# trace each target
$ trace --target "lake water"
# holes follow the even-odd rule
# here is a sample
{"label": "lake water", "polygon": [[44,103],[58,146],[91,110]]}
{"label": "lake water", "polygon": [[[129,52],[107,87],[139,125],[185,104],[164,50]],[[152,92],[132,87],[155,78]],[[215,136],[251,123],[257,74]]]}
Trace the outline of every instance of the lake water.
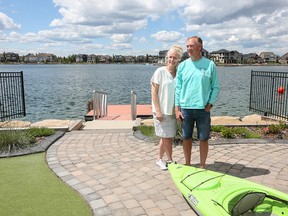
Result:
{"label": "lake water", "polygon": [[[24,82],[26,106],[26,117],[17,119],[34,122],[46,119],[84,119],[84,116],[87,112],[87,101],[93,96],[93,90],[100,91],[108,92],[108,104],[130,104],[130,93],[133,89],[137,94],[137,104],[151,104],[150,87],[150,80],[152,75],[158,66],[148,65],[123,65],[119,64],[75,65],[0,65],[0,72],[14,72],[23,71],[24,75]],[[219,79],[221,90],[217,101],[212,110],[212,116],[243,116],[253,114],[249,109],[250,81],[251,70],[268,71],[288,71],[288,66],[242,66],[240,67],[218,67]]]}

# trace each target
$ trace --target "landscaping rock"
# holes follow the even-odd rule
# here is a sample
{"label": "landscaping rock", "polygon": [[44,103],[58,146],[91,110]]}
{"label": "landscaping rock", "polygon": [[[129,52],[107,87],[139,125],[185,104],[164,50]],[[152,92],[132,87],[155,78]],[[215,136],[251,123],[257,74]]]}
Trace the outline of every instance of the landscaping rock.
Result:
{"label": "landscaping rock", "polygon": [[7,121],[3,122],[0,122],[0,128],[24,128],[29,127],[31,126],[31,122],[23,121]]}

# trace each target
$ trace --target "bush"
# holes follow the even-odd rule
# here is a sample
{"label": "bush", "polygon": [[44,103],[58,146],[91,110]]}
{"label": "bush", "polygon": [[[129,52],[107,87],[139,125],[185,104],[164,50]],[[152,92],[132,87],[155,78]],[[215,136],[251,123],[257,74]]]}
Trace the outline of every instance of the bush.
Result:
{"label": "bush", "polygon": [[36,137],[42,137],[49,136],[55,134],[55,130],[50,128],[40,127],[42,128],[30,128],[26,130],[27,133],[32,135]]}
{"label": "bush", "polygon": [[222,130],[221,131],[221,135],[225,138],[235,138],[235,137],[234,133],[233,128],[230,128],[226,127]]}
{"label": "bush", "polygon": [[252,139],[258,139],[262,138],[261,134],[260,134],[246,130],[248,131],[245,133],[245,138]]}
{"label": "bush", "polygon": [[37,137],[41,137],[53,135],[55,132],[55,130],[47,128],[29,128],[31,129],[23,130],[12,130],[14,129],[6,130],[1,130],[0,133],[0,152],[11,152],[16,150],[25,148],[35,144],[37,141]]}
{"label": "bush", "polygon": [[259,138],[257,139],[261,138],[261,135],[257,133],[253,132],[246,128],[242,127],[236,127],[233,129],[235,134],[239,135],[244,138]]}
{"label": "bush", "polygon": [[276,124],[278,125],[273,124],[268,126],[269,132],[275,134],[281,132],[282,130],[286,128],[286,124],[280,123],[282,124]]}
{"label": "bush", "polygon": [[5,152],[10,152],[14,150],[24,148],[30,145],[34,142],[35,142],[35,137],[27,135],[25,132],[21,131],[11,130],[7,130],[9,131],[0,131],[0,151]]}
{"label": "bush", "polygon": [[211,127],[211,131],[218,132],[219,132],[223,131],[226,127],[222,125],[212,125]]}

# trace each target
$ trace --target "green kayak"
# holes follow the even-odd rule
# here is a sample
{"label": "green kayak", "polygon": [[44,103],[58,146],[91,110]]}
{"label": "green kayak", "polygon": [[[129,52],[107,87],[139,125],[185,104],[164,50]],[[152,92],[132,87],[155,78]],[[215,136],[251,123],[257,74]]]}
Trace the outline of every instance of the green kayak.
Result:
{"label": "green kayak", "polygon": [[288,216],[288,195],[284,193],[268,187],[246,180],[225,174],[175,163],[168,164],[168,169],[175,184],[191,207],[198,215],[209,216],[226,216],[230,215],[234,216],[243,215],[259,215]]}

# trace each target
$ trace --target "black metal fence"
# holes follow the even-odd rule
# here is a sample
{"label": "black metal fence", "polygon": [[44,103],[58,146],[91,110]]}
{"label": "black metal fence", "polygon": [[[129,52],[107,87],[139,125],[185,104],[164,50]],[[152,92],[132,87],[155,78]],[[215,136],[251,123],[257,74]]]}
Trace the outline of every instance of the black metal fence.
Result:
{"label": "black metal fence", "polygon": [[254,111],[261,114],[261,115],[271,117],[277,119],[284,120],[288,120],[288,96],[287,92],[288,88],[288,72],[278,72],[256,71],[251,70],[251,75],[250,98],[249,110]]}
{"label": "black metal fence", "polygon": [[0,72],[0,120],[3,121],[18,117],[25,116],[26,114],[25,104],[24,89],[23,73],[22,71],[20,72]]}

